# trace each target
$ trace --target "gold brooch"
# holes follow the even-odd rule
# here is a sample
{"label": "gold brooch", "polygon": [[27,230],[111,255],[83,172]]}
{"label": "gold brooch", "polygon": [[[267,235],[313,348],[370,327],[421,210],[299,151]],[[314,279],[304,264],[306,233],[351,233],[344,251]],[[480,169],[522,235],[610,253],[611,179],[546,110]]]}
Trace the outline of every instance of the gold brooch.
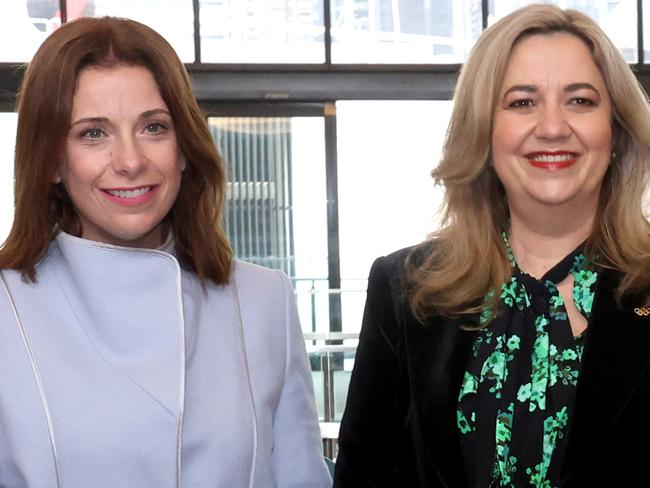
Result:
{"label": "gold brooch", "polygon": [[637,315],[642,316],[646,316],[650,315],[650,307],[637,307],[639,308],[635,308],[634,311]]}

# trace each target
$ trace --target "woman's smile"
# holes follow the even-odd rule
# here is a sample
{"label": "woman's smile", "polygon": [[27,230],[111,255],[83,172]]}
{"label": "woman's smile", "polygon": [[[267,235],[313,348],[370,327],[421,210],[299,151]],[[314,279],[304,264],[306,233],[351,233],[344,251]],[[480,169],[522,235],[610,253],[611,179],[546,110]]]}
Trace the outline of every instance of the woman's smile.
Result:
{"label": "woman's smile", "polygon": [[538,168],[554,171],[565,169],[575,164],[579,155],[577,153],[566,151],[538,151],[536,152],[530,153],[525,156],[531,165]]}
{"label": "woman's smile", "polygon": [[135,206],[142,205],[151,201],[159,187],[159,185],[146,185],[142,186],[127,188],[101,189],[101,193],[109,200],[120,205],[131,206]]}

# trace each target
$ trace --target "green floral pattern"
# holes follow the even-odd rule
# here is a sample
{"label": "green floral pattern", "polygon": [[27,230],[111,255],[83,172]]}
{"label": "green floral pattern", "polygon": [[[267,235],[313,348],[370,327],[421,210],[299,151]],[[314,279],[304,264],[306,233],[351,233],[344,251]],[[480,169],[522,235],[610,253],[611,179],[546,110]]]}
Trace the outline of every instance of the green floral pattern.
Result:
{"label": "green floral pattern", "polygon": [[[584,337],[573,338],[564,302],[556,286],[570,273],[574,276],[573,300],[577,308],[587,320],[592,308],[598,274],[585,256],[577,250],[560,262],[541,279],[537,280],[519,270],[505,234],[504,245],[513,269],[511,279],[502,285],[497,301],[493,290],[485,297],[483,310],[479,318],[480,323],[487,326],[477,332],[458,398],[457,421],[472,486],[485,486],[494,480],[499,487],[521,487],[554,488],[558,483],[560,463],[582,356]],[[494,457],[477,456],[476,453],[494,452]]]}

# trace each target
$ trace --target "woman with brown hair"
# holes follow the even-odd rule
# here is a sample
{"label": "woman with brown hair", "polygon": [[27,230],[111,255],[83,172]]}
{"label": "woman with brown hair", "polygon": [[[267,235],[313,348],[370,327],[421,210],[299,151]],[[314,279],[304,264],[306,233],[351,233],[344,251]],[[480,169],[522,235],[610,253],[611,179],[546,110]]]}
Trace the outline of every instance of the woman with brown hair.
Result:
{"label": "woman with brown hair", "polygon": [[650,109],[646,96],[617,49],[593,21],[578,12],[547,5],[534,5],[518,10],[483,32],[461,72],[454,98],[454,107],[441,162],[432,175],[445,189],[445,225],[423,244],[376,260],[370,273],[366,308],[339,441],[335,487],[505,487],[632,486],[647,477],[650,395],[650,226],[644,214],[644,195],[650,182]]}
{"label": "woman with brown hair", "polygon": [[63,25],[42,44],[26,71],[19,96],[15,172],[15,219],[10,235],[0,251],[0,461],[0,487],[176,487],[185,486],[326,487],[331,483],[323,460],[308,365],[289,280],[282,273],[235,261],[220,224],[226,183],[224,163],[215,148],[205,120],[194,99],[186,71],[169,44],[149,27],[127,19],[85,18]]}

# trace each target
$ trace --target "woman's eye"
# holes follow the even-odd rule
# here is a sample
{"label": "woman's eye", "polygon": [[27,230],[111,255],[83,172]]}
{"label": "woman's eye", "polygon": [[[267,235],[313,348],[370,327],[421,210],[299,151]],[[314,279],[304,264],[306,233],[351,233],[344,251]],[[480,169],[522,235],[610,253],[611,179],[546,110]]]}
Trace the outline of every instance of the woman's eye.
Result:
{"label": "woman's eye", "polygon": [[144,129],[147,133],[151,134],[155,134],[166,131],[166,127],[163,124],[156,122],[152,123],[149,123]]}
{"label": "woman's eye", "polygon": [[592,106],[596,104],[591,100],[587,98],[583,97],[577,97],[572,99],[572,103],[576,105],[583,106]]}
{"label": "woman's eye", "polygon": [[534,106],[534,104],[533,100],[529,99],[521,99],[511,102],[509,105],[510,108],[528,108]]}
{"label": "woman's eye", "polygon": [[85,130],[80,134],[82,138],[97,139],[102,138],[103,132],[101,129],[96,128],[93,128]]}

